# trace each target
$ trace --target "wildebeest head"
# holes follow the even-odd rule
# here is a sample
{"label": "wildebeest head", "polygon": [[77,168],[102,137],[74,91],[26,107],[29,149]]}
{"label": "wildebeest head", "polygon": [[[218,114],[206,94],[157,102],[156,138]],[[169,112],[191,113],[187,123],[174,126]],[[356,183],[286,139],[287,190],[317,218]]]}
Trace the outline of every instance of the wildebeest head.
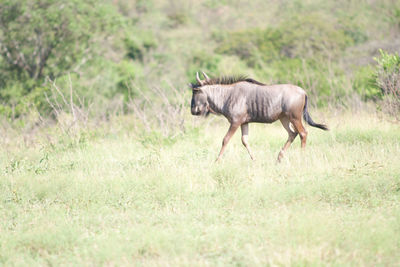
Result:
{"label": "wildebeest head", "polygon": [[200,80],[199,74],[197,71],[196,76],[197,84],[189,84],[192,89],[191,111],[192,115],[201,116],[199,115],[207,116],[210,112],[211,111],[207,99],[207,95],[203,92],[202,87],[210,81],[209,77],[203,72],[202,73],[205,79],[206,80]]}

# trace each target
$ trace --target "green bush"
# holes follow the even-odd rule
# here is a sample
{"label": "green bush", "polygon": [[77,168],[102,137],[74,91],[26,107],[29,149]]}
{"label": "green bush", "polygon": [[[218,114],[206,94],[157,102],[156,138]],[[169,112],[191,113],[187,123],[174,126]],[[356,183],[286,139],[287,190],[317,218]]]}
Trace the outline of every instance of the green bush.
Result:
{"label": "green bush", "polygon": [[262,62],[269,62],[286,58],[301,58],[305,59],[338,55],[341,51],[355,42],[354,38],[363,39],[355,33],[337,27],[334,22],[329,20],[321,15],[312,13],[307,15],[299,15],[283,22],[275,28],[259,29],[254,29],[228,33],[214,34],[214,38],[219,44],[216,50],[216,53],[236,55],[245,61],[252,67],[258,67],[262,66]]}
{"label": "green bush", "polygon": [[126,52],[126,57],[130,58],[130,59],[142,61],[145,54],[151,49],[155,48],[157,45],[156,41],[154,37],[151,32],[146,31],[142,31],[140,32],[136,32],[132,34],[127,33],[127,35],[124,39],[124,43]]}
{"label": "green bush", "polygon": [[382,74],[392,75],[400,71],[400,56],[397,54],[391,54],[381,49],[379,50],[380,54],[380,57],[377,57],[373,59],[378,63],[377,70],[378,72],[382,72]]}
{"label": "green bush", "polygon": [[110,34],[121,21],[112,6],[105,1],[101,2],[92,0],[82,2],[77,0],[68,1],[52,0],[29,1],[25,0],[3,0],[0,6],[0,70],[1,74],[0,89],[0,103],[10,106],[2,110],[12,109],[16,117],[25,109],[20,107],[26,106],[25,102],[31,99],[31,95],[35,95],[35,99],[42,96],[41,104],[44,102],[44,95],[38,96],[35,90],[45,85],[45,78],[55,79],[63,76],[67,73],[77,71],[86,63],[96,56],[99,50],[94,41],[95,35],[104,36]]}
{"label": "green bush", "polygon": [[247,30],[229,33],[215,33],[214,38],[220,43],[216,50],[217,53],[222,54],[236,55],[247,63],[251,67],[259,67],[261,63],[259,62],[267,62],[278,59],[282,45],[282,37],[279,31],[271,29],[262,30],[260,29],[250,29],[252,30]]}
{"label": "green bush", "polygon": [[376,66],[368,66],[360,68],[355,75],[353,86],[358,93],[366,100],[372,100],[377,101],[378,107],[392,115],[400,119],[400,56],[397,54],[392,54],[381,49],[380,50],[380,56],[373,58],[377,62]]}
{"label": "green bush", "polygon": [[[107,32],[106,28],[112,26],[116,21],[113,13],[108,10],[111,6],[91,0],[82,2],[75,0],[71,1],[49,0],[34,1],[20,0],[3,0],[0,12],[0,37],[2,64],[1,69],[8,72],[17,73],[20,79],[42,80],[47,76],[54,78],[69,70],[78,64],[93,51],[92,39],[97,32]],[[98,8],[93,8],[94,4]]]}
{"label": "green bush", "polygon": [[279,28],[282,38],[282,45],[280,49],[281,54],[287,57],[294,58],[292,57],[310,58],[310,57],[330,55],[334,56],[341,52],[345,48],[353,44],[352,38],[346,34],[346,32],[337,25],[338,23],[326,16],[316,13],[311,13],[306,15],[302,14],[284,22]]}
{"label": "green bush", "polygon": [[201,70],[206,72],[207,73],[216,74],[220,73],[218,71],[218,66],[222,59],[222,56],[218,55],[211,55],[208,53],[204,51],[195,51],[188,65],[186,75],[191,83],[196,83],[196,80],[194,75],[197,71]]}
{"label": "green bush", "polygon": [[377,86],[376,81],[376,68],[372,66],[368,65],[358,69],[354,74],[353,87],[358,94],[365,100],[374,100],[381,98],[382,96],[380,88]]}
{"label": "green bush", "polygon": [[384,110],[393,115],[399,119],[400,117],[400,58],[399,54],[391,54],[386,51],[380,50],[380,57],[375,58],[375,61],[378,63],[376,69],[376,85],[380,88],[381,92],[380,92],[383,97]]}

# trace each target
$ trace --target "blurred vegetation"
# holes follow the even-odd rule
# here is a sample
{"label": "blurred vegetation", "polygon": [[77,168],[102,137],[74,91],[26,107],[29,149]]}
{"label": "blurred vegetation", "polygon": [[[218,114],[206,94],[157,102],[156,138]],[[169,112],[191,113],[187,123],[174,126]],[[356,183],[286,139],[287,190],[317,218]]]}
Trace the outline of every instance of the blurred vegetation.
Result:
{"label": "blurred vegetation", "polygon": [[390,54],[380,49],[380,57],[376,58],[375,59],[378,64],[375,74],[376,79],[376,83],[380,90],[378,95],[383,97],[383,109],[388,113],[396,117],[396,118],[400,118],[400,57],[398,54]]}
{"label": "blurred vegetation", "polygon": [[[130,108],[133,101],[137,105],[145,96],[157,102],[158,95],[146,94],[156,88],[161,89],[166,97],[176,96],[174,89],[185,92],[187,83],[195,81],[195,71],[204,70],[212,76],[244,74],[266,83],[293,83],[304,87],[311,97],[312,103],[321,106],[350,105],[348,101],[356,96],[363,101],[374,101],[379,105],[382,100],[398,101],[398,95],[389,92],[399,90],[399,83],[391,83],[389,89],[388,80],[397,78],[400,40],[400,2],[394,0],[372,1],[324,1],[320,0],[294,1],[283,0],[265,3],[261,1],[230,1],[136,0],[66,1],[56,0],[2,0],[0,6],[0,113],[10,119],[21,117],[35,110],[43,117],[55,116],[54,107],[50,104],[58,102],[61,109],[66,103],[61,98],[70,98],[82,107],[90,108],[89,114],[107,117],[116,112],[135,112]],[[55,93],[54,85],[61,91]]]}

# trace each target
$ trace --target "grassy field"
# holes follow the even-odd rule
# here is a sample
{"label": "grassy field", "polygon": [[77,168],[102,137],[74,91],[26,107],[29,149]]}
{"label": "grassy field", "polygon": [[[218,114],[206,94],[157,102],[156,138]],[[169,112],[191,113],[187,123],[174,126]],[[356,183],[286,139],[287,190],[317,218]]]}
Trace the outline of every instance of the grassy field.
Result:
{"label": "grassy field", "polygon": [[252,162],[241,144],[239,132],[234,136],[221,163],[214,164],[215,158],[228,125],[222,118],[215,118],[174,138],[164,139],[154,135],[138,138],[125,129],[94,137],[80,138],[80,142],[70,142],[60,137],[52,146],[44,139],[28,146],[23,145],[23,138],[17,137],[0,149],[0,265],[172,265],[242,265],[249,266],[282,265],[307,266],[311,265],[394,266],[400,263],[400,127],[375,115],[325,113],[326,118],[314,111],[312,115],[317,122],[326,122],[332,131],[326,132],[309,127],[308,147],[305,153],[301,153],[299,139],[295,141],[281,164],[275,164],[276,157],[287,136],[280,124],[266,125],[250,125],[250,143],[257,160]]}

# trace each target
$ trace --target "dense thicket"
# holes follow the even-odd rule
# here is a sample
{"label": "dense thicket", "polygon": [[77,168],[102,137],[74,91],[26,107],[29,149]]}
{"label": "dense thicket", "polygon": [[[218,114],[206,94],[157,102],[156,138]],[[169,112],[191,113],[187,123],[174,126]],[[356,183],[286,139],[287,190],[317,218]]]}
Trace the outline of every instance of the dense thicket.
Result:
{"label": "dense thicket", "polygon": [[396,115],[399,110],[399,91],[400,3],[394,0],[374,1],[325,1],[319,0],[297,1],[231,1],[135,0],[70,1],[52,0],[2,0],[0,6],[0,113],[9,118],[16,118],[35,109],[45,116],[54,110],[54,103],[60,103],[59,108],[66,104],[56,99],[67,96],[90,108],[93,113],[105,115],[118,109],[122,112],[130,112],[128,103],[143,98],[143,93],[151,88],[160,88],[167,95],[175,89],[184,90],[186,83],[194,80],[195,71],[204,70],[211,75],[246,74],[267,83],[294,83],[302,86],[311,94],[319,105],[348,104],[348,99],[356,95],[363,100],[386,100],[392,113]]}

